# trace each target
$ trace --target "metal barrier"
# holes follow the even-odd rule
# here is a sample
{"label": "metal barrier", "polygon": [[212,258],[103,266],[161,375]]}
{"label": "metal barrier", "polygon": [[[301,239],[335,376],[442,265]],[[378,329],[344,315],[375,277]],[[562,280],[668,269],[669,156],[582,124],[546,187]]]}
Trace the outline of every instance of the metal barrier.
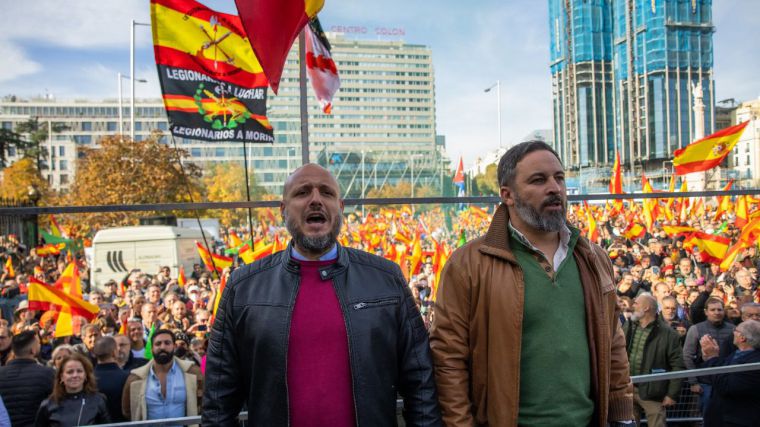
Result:
{"label": "metal barrier", "polygon": [[[632,382],[635,384],[689,377],[760,370],[760,363],[754,363],[750,364],[736,365],[661,373],[636,376],[632,377]],[[156,420],[137,421],[121,423],[105,424],[99,426],[101,427],[158,427],[182,425],[183,426],[200,424],[201,420],[201,416],[187,417]],[[670,423],[681,422],[701,422],[702,418],[698,408],[698,404],[694,404],[697,416],[671,417],[672,412],[668,411],[668,417],[667,421]],[[248,412],[241,412],[238,417],[241,425],[245,425],[248,419]],[[397,416],[401,422],[400,411],[403,406],[403,400],[399,399],[397,402]],[[687,411],[693,406],[689,403]],[[642,422],[646,422],[645,418]]]}

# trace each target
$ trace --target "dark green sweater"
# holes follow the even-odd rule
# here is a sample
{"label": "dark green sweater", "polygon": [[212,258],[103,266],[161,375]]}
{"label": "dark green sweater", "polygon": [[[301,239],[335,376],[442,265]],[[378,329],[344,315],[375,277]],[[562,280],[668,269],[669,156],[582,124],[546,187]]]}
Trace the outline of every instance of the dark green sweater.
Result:
{"label": "dark green sweater", "polygon": [[585,303],[578,268],[572,252],[580,232],[572,228],[567,257],[555,272],[551,270],[550,265],[544,258],[519,241],[515,235],[511,233],[510,244],[524,274],[525,294],[520,367],[520,397],[518,421],[519,425],[564,426],[586,426],[591,422],[595,404],[591,398],[591,366],[585,319]]}

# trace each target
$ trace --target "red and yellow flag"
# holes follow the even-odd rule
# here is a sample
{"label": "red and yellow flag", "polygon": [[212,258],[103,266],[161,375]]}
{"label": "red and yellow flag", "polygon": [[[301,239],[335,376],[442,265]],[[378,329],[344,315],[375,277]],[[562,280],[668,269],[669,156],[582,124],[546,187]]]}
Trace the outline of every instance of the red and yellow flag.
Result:
{"label": "red and yellow flag", "polygon": [[672,237],[689,234],[698,231],[696,228],[687,226],[670,226],[666,225],[662,227],[665,232],[668,236]]}
{"label": "red and yellow flag", "polygon": [[219,303],[220,305],[221,298],[226,287],[227,279],[228,274],[223,274],[220,280],[220,284],[215,296],[212,308],[212,320],[212,325],[215,320],[217,314]]}
{"label": "red and yellow flag", "polygon": [[266,92],[267,80],[253,52],[240,20],[237,16],[217,12],[193,0],[151,0],[151,17],[155,58],[165,106],[173,134],[180,137],[211,141],[233,141],[274,142],[271,125],[266,116]]}
{"label": "red and yellow flag", "polygon": [[[718,221],[724,214],[728,212],[732,209],[731,198],[730,196],[721,196],[715,214],[713,221]],[[734,179],[731,179],[727,184],[721,191],[729,191],[734,183]]]}
{"label": "red and yellow flag", "polygon": [[728,250],[731,242],[729,238],[698,231],[688,236],[684,242],[684,247],[691,247],[695,246],[699,248],[699,252],[702,262],[707,262],[715,264],[719,264],[723,261]]}
{"label": "red and yellow flag", "polygon": [[630,240],[641,239],[646,233],[646,228],[642,225],[637,222],[631,221],[623,232],[624,237]]}
{"label": "red and yellow flag", "polygon": [[187,282],[187,281],[185,273],[184,266],[180,265],[178,275],[178,285],[183,288],[184,288]]}
{"label": "red and yellow flag", "polygon": [[7,278],[14,278],[16,274],[13,265],[11,257],[9,256],[6,260],[4,267],[5,273],[6,271]]}
{"label": "red and yellow flag", "polygon": [[599,238],[599,231],[595,220],[587,202],[584,199],[583,203],[588,223],[588,234],[587,236],[590,241],[596,243]]}
{"label": "red and yellow flag", "polygon": [[[615,151],[615,160],[612,169],[612,176],[609,185],[609,190],[610,194],[624,194],[623,190],[622,175],[621,165],[619,152]],[[614,214],[622,212],[623,208],[623,201],[620,199],[613,201],[613,206],[612,213]]]}
{"label": "red and yellow flag", "polygon": [[230,257],[224,256],[217,254],[213,254],[208,252],[205,247],[198,242],[195,242],[200,256],[204,264],[209,271],[216,271],[220,273],[226,268],[232,266],[234,260]]}
{"label": "red and yellow flag", "polygon": [[736,204],[736,214],[735,225],[740,228],[745,226],[749,221],[747,197],[746,194],[738,197]]}
{"label": "red and yellow flag", "polygon": [[741,136],[749,121],[721,130],[715,133],[675,151],[673,163],[676,174],[681,175],[696,172],[704,171],[718,166],[734,147]]}
{"label": "red and yellow flag", "polygon": [[243,25],[250,39],[250,43],[275,94],[278,93],[282,72],[288,52],[304,26],[321,10],[324,4],[324,0],[236,0],[237,10]]}

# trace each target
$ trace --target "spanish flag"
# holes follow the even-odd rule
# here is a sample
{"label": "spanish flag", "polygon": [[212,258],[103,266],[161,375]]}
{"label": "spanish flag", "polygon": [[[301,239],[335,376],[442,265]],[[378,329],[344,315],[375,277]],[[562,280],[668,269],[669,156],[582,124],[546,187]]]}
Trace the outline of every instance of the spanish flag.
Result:
{"label": "spanish flag", "polygon": [[[610,194],[624,194],[623,190],[622,177],[621,165],[619,152],[615,151],[615,159],[612,170],[612,176],[609,185],[609,190]],[[613,213],[618,213],[622,212],[623,208],[623,201],[619,199],[613,201]]]}
{"label": "spanish flag", "polygon": [[639,239],[645,236],[646,232],[646,228],[642,225],[633,221],[629,223],[629,224],[623,232],[623,235],[625,238],[630,240]]}
{"label": "spanish flag", "polygon": [[588,223],[588,233],[587,237],[591,242],[596,243],[599,238],[599,231],[595,220],[587,202],[584,199],[583,203]]}
{"label": "spanish flag", "polygon": [[691,247],[695,246],[699,248],[699,252],[702,262],[707,262],[715,264],[721,264],[727,253],[731,242],[729,238],[697,231],[697,232],[691,234],[684,242],[684,247]]}
{"label": "spanish flag", "polygon": [[233,258],[220,255],[216,254],[209,253],[204,246],[197,242],[196,241],[196,245],[200,256],[204,264],[209,271],[216,271],[221,273],[225,268],[232,266],[233,262]]}
{"label": "spanish flag", "polygon": [[696,228],[687,226],[670,226],[666,225],[662,227],[662,228],[668,236],[674,237],[676,236],[689,234],[698,231]]}
{"label": "spanish flag", "polygon": [[736,214],[735,225],[738,227],[744,227],[749,221],[748,209],[747,196],[743,195],[738,197],[736,204]]}
{"label": "spanish flag", "polygon": [[15,271],[13,266],[11,257],[9,256],[6,260],[4,268],[8,278],[14,278],[15,276]]}
{"label": "spanish flag", "polygon": [[[726,213],[732,209],[731,198],[730,196],[722,196],[719,201],[713,221],[719,221],[725,212]],[[730,191],[735,179],[731,179],[727,184],[721,191]]]}
{"label": "spanish flag", "polygon": [[674,157],[673,164],[677,175],[682,175],[695,172],[705,171],[719,165],[735,146],[749,122],[749,121],[721,130],[700,140],[694,142],[674,152]]}
{"label": "spanish flag", "polygon": [[285,61],[293,43],[303,28],[322,8],[325,0],[236,0],[236,4],[241,21],[250,39],[250,43],[275,94],[277,94]]}
{"label": "spanish flag", "polygon": [[187,282],[187,281],[185,273],[184,266],[180,265],[178,274],[178,278],[177,282],[180,287],[184,288]]}

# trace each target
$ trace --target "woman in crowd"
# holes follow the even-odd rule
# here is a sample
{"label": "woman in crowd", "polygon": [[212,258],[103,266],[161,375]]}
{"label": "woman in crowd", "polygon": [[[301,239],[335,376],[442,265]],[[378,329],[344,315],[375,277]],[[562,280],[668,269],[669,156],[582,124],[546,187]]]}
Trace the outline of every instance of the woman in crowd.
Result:
{"label": "woman in crowd", "polygon": [[40,404],[35,423],[36,427],[46,427],[51,426],[62,427],[110,423],[110,418],[104,396],[97,392],[97,386],[91,363],[86,357],[74,351],[62,360],[61,367],[56,373],[52,394]]}
{"label": "woman in crowd", "polygon": [[60,370],[61,364],[65,358],[71,355],[74,351],[73,346],[66,344],[61,344],[53,350],[51,358],[47,365],[57,370]]}

